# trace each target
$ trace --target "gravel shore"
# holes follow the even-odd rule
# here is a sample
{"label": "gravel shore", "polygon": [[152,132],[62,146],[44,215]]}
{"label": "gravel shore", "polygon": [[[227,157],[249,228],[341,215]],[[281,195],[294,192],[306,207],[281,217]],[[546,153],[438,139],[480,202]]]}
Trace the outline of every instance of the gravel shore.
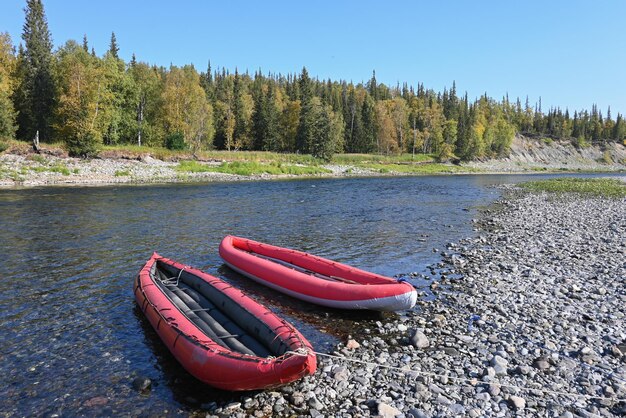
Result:
{"label": "gravel shore", "polygon": [[[175,161],[163,161],[146,154],[136,158],[107,158],[81,159],[54,155],[50,152],[46,154],[37,154],[27,151],[18,154],[12,153],[0,154],[0,188],[23,187],[36,187],[52,185],[70,185],[89,186],[121,184],[180,183],[198,182],[262,180],[307,177],[307,176],[261,174],[246,176],[214,172],[182,172],[176,169],[180,164]],[[506,159],[467,163],[460,167],[449,164],[450,171],[458,174],[469,173],[539,173],[571,171],[600,171],[607,172],[624,171],[626,166],[622,164],[608,165],[586,160],[575,165],[555,162],[549,163],[529,163]],[[325,164],[328,173],[314,175],[311,177],[352,177],[413,175],[410,173],[389,171],[349,165]],[[221,161],[203,161],[207,165],[219,165]]]}
{"label": "gravel shore", "polygon": [[504,198],[475,221],[478,236],[451,244],[442,252],[443,262],[433,267],[442,277],[430,286],[437,298],[421,301],[419,309],[376,322],[376,327],[341,344],[332,354],[346,359],[319,356],[317,374],[283,388],[244,396],[239,401],[227,405],[207,404],[201,409],[210,416],[359,416],[406,417],[491,416],[608,417],[626,415],[626,200],[533,194],[510,189]]}

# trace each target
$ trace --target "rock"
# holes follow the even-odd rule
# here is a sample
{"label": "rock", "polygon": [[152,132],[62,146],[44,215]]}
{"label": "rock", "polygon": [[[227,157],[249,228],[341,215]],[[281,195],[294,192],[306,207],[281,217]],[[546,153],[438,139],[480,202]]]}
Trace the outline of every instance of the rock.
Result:
{"label": "rock", "polygon": [[91,398],[83,403],[83,406],[87,407],[102,406],[107,404],[108,402],[108,398],[102,396],[99,396]]}
{"label": "rock", "polygon": [[495,397],[499,395],[501,393],[501,389],[500,385],[496,384],[490,384],[488,389],[488,393],[489,393],[491,397]]}
{"label": "rock", "polygon": [[294,392],[291,396],[291,403],[295,406],[302,406],[305,402],[305,398],[303,393],[301,392]]}
{"label": "rock", "polygon": [[321,411],[323,408],[324,410],[324,404],[323,404],[318,400],[316,396],[312,396],[308,401],[308,405],[312,408],[316,410]]}
{"label": "rock", "polygon": [[517,396],[510,396],[509,399],[509,404],[516,410],[521,410],[525,408],[526,404],[526,403],[525,399]]}
{"label": "rock", "polygon": [[507,374],[507,369],[508,361],[502,357],[498,355],[496,355],[491,358],[490,365],[492,366],[496,376],[502,376]]}
{"label": "rock", "polygon": [[499,355],[494,355],[491,359],[490,361],[490,365],[493,367],[497,365],[500,365],[505,367],[508,365],[508,361]]}
{"label": "rock", "polygon": [[402,324],[398,324],[397,327],[398,331],[400,332],[404,332],[408,330],[408,327],[406,325]]}
{"label": "rock", "polygon": [[398,415],[402,415],[402,412],[396,408],[387,404],[383,402],[379,402],[377,405],[377,413],[380,417],[385,418],[394,418]]}
{"label": "rock", "polygon": [[481,416],[482,415],[482,411],[480,409],[474,408],[470,410],[468,416],[471,418],[477,418]]}
{"label": "rock", "polygon": [[132,385],[133,389],[141,393],[146,393],[150,391],[151,389],[152,383],[150,379],[148,378],[142,377],[138,377],[133,380]]}
{"label": "rock", "polygon": [[407,416],[413,418],[431,418],[431,416],[422,410],[421,410],[413,408],[408,411]]}
{"label": "rock", "polygon": [[353,339],[349,339],[346,344],[346,348],[352,350],[360,348],[360,344],[355,340]]}
{"label": "rock", "polygon": [[324,415],[319,411],[315,409],[310,409],[309,411],[309,415],[313,418],[324,418]]}
{"label": "rock", "polygon": [[333,378],[337,381],[343,381],[347,380],[350,376],[350,372],[348,371],[347,367],[343,366],[337,366],[333,371]]}
{"label": "rock", "polygon": [[239,402],[233,402],[228,404],[224,407],[224,411],[231,412],[231,413],[241,408],[241,403]]}
{"label": "rock", "polygon": [[451,356],[456,357],[460,355],[460,353],[456,348],[452,347],[444,347],[443,350],[445,353]]}
{"label": "rock", "polygon": [[452,414],[457,415],[464,415],[465,413],[465,408],[463,405],[459,404],[453,404],[448,407],[448,408]]}
{"label": "rock", "polygon": [[547,358],[543,357],[538,357],[540,358],[536,358],[533,362],[533,367],[543,371],[548,369],[550,368],[550,364]]}
{"label": "rock", "polygon": [[258,402],[256,399],[250,398],[245,398],[243,401],[243,408],[246,409],[250,409],[255,408],[258,406]]}
{"label": "rock", "polygon": [[430,342],[428,338],[426,337],[424,333],[418,330],[414,330],[409,338],[410,344],[417,348],[426,348],[430,346]]}

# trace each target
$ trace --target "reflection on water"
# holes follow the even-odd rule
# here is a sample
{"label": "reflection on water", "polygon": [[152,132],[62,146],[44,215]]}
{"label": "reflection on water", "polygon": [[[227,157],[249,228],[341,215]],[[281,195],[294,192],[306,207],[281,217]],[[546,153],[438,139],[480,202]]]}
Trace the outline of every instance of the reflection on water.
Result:
{"label": "reflection on water", "polygon": [[[0,414],[9,415],[68,413],[88,415],[175,415],[215,400],[239,399],[237,395],[216,391],[198,383],[178,365],[134,305],[131,281],[153,251],[204,270],[234,283],[296,325],[318,350],[324,351],[349,334],[358,337],[363,329],[391,314],[339,311],[310,305],[260,286],[223,267],[217,251],[220,240],[228,233],[310,252],[382,274],[391,276],[415,271],[427,274],[426,266],[439,260],[432,249],[472,234],[470,218],[475,217],[475,209],[492,201],[499,193],[485,185],[522,180],[520,176],[448,176],[365,179],[286,181],[279,182],[87,188],[55,188],[0,191],[0,308],[2,312],[0,364]],[[135,376],[149,377],[153,382],[152,394],[146,397],[132,391],[130,383]]]}

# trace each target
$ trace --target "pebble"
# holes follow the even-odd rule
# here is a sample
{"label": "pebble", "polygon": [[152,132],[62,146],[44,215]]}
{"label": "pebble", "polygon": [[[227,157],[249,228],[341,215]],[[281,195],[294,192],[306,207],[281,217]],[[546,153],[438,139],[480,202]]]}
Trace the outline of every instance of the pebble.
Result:
{"label": "pebble", "polygon": [[316,396],[312,396],[308,401],[308,405],[312,408],[318,410],[318,411],[324,409],[324,404],[318,400]]}
{"label": "pebble", "polygon": [[426,348],[430,346],[430,342],[429,340],[424,333],[418,330],[414,330],[409,338],[411,345],[417,348]]}
{"label": "pebble", "polygon": [[535,359],[532,366],[540,370],[546,370],[550,368],[550,364],[547,358],[542,357],[538,357],[540,358]]}
{"label": "pebble", "polygon": [[525,399],[517,396],[510,396],[509,398],[509,402],[512,407],[516,410],[520,410],[525,408],[526,404],[526,403]]}
{"label": "pebble", "polygon": [[402,412],[396,408],[383,402],[379,402],[377,406],[377,411],[378,415],[382,418],[395,418],[396,416],[401,414]]}
{"label": "pebble", "polygon": [[346,348],[352,350],[360,348],[360,344],[355,340],[353,339],[349,339],[346,344]]}

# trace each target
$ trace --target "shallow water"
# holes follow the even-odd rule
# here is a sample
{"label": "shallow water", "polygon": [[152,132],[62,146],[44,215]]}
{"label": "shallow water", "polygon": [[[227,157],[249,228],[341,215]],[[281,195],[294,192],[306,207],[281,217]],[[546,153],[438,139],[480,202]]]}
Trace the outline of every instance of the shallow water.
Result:
{"label": "shallow water", "polygon": [[[328,350],[340,339],[359,334],[374,321],[384,321],[387,314],[337,311],[302,303],[249,281],[223,266],[217,251],[222,236],[232,234],[309,252],[389,276],[414,272],[428,274],[427,266],[440,260],[433,249],[473,234],[471,219],[477,216],[477,210],[499,197],[499,190],[486,186],[527,180],[529,176],[434,176],[420,177],[345,179],[78,188],[55,187],[21,190],[0,190],[0,312],[0,348],[0,414],[5,415],[39,415],[65,413],[73,415],[177,415],[212,401],[239,398],[198,383],[177,364],[135,305],[132,290],[133,278],[152,251],[205,270],[239,286],[296,325],[318,351]],[[149,396],[138,395],[130,386],[135,376],[149,377],[154,383]]]}

